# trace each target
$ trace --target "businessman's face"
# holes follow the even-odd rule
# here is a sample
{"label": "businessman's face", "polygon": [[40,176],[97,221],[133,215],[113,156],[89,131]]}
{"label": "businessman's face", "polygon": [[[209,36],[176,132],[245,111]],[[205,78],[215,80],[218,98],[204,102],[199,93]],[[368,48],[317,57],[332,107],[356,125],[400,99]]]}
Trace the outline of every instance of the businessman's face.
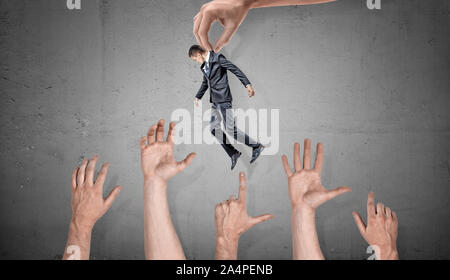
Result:
{"label": "businessman's face", "polygon": [[204,56],[201,54],[203,53],[197,52],[195,55],[191,56],[191,59],[200,64],[203,64],[205,60]]}

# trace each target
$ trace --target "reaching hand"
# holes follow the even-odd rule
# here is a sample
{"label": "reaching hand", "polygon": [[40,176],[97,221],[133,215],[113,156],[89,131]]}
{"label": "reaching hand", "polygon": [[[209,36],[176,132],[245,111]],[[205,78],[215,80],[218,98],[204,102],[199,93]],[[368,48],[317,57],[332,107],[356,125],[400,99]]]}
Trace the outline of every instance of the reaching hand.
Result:
{"label": "reaching hand", "polygon": [[396,243],[398,232],[398,221],[396,213],[389,208],[384,206],[382,203],[378,203],[375,210],[374,193],[370,192],[368,196],[367,207],[367,227],[364,223],[363,220],[359,214],[355,212],[352,213],[359,230],[361,234],[370,246],[378,246],[379,252],[375,249],[377,259],[383,260],[392,259],[398,259]]}
{"label": "reaching hand", "polygon": [[239,178],[239,196],[237,200],[233,195],[227,200],[217,205],[216,206],[215,211],[216,233],[218,237],[222,237],[228,240],[237,241],[240,235],[256,225],[265,221],[273,218],[274,216],[270,214],[266,214],[254,217],[249,216],[246,209],[246,180],[245,173],[241,172]]}
{"label": "reaching hand", "polygon": [[169,131],[165,142],[164,139],[164,120],[160,120],[157,125],[154,125],[149,129],[148,134],[140,139],[141,157],[141,166],[144,177],[144,182],[153,179],[158,179],[166,182],[172,177],[187,167],[192,161],[195,156],[195,153],[190,153],[183,161],[177,162],[174,157],[173,153],[173,149],[175,133],[175,123],[170,123]]}
{"label": "reaching hand", "polygon": [[84,159],[80,167],[74,169],[71,180],[72,190],[72,221],[77,227],[89,230],[91,230],[98,219],[100,219],[108,210],[118,195],[122,187],[118,186],[112,190],[106,199],[103,198],[103,187],[106,177],[109,165],[105,163],[98,174],[96,182],[94,179],[95,166],[98,160],[98,156],[94,156],[89,162],[88,159]]}
{"label": "reaching hand", "polygon": [[224,27],[224,31],[215,43],[214,50],[217,53],[228,43],[245,18],[251,6],[251,1],[245,0],[214,0],[203,5],[198,13],[194,18],[194,23],[193,32],[199,44],[207,50],[213,50],[211,43],[209,41],[209,36],[208,34],[213,23],[217,21]]}
{"label": "reaching hand", "polygon": [[311,162],[311,143],[309,139],[306,139],[304,143],[303,165],[303,169],[300,160],[300,144],[295,142],[294,149],[294,162],[295,172],[293,173],[288,163],[287,157],[283,154],[282,160],[285,171],[288,177],[289,193],[293,209],[299,207],[308,210],[314,210],[322,204],[341,194],[352,191],[349,187],[341,187],[331,190],[325,189],[322,184],[320,175],[322,167],[323,155],[323,145],[319,142],[317,146],[315,165],[313,169],[310,168]]}

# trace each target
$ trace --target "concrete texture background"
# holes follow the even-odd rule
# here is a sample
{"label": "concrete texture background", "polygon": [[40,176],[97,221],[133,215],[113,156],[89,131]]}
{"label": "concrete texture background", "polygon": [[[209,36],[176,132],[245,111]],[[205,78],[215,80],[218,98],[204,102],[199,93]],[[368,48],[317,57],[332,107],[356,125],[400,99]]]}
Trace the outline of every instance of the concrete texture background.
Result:
{"label": "concrete texture background", "polygon": [[[213,259],[215,247],[214,205],[237,191],[238,171],[246,171],[248,175],[248,209],[251,214],[273,213],[277,218],[252,229],[241,237],[239,252],[240,259],[291,259],[290,210],[287,185],[280,158],[286,152],[291,159],[293,143],[307,137],[325,144],[324,185],[329,188],[348,184],[353,190],[318,209],[317,224],[322,250],[328,259],[367,259],[366,245],[354,224],[350,211],[357,210],[365,217],[365,202],[369,190],[375,191],[376,198],[397,211],[400,220],[398,246],[402,259],[447,259],[450,255],[450,171],[449,4],[447,0],[426,1],[410,0],[382,1],[382,10],[368,10],[364,0],[339,2],[317,6],[287,7],[252,10],[230,44],[222,52],[247,74],[257,90],[257,96],[250,101],[236,77],[231,79],[235,107],[280,109],[280,151],[278,155],[263,157],[252,167],[245,163],[250,157],[249,149],[240,148],[246,154],[234,172],[229,171],[229,160],[219,146],[180,145],[175,148],[179,160],[192,150],[198,153],[193,165],[170,181],[168,194],[172,217],[188,259]],[[71,213],[69,181],[72,169],[86,156],[98,153],[101,161],[110,161],[110,170],[105,188],[108,192],[119,183],[125,188],[111,209],[97,224],[93,233],[91,259],[144,259],[142,177],[140,172],[138,140],[158,118],[169,118],[173,110],[184,107],[193,112],[192,102],[202,78],[197,66],[187,58],[187,48],[195,42],[192,33],[192,19],[204,1],[84,0],[80,11],[66,9],[64,0],[0,0],[0,102],[1,122],[0,259],[57,259],[62,257]],[[217,38],[221,29],[217,24],[212,31],[212,38]]]}

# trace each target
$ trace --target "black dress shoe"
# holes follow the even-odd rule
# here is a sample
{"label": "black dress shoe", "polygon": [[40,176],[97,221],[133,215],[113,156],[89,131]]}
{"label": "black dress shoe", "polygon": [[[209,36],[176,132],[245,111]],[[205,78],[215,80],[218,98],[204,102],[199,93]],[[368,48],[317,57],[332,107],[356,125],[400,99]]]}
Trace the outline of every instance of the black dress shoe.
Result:
{"label": "black dress shoe", "polygon": [[252,158],[250,162],[251,163],[252,163],[259,157],[261,153],[264,149],[265,148],[261,143],[258,147],[253,149]]}
{"label": "black dress shoe", "polygon": [[236,165],[238,159],[241,155],[241,152],[236,152],[238,153],[233,154],[231,158],[232,163],[231,168],[232,171]]}

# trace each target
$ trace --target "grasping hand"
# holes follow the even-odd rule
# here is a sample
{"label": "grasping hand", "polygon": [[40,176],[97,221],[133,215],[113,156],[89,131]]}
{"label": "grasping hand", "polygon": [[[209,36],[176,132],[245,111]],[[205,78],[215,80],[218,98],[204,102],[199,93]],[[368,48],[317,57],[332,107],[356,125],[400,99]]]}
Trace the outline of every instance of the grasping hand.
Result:
{"label": "grasping hand", "polygon": [[[265,221],[273,218],[274,216],[270,214],[266,214],[254,217],[248,215],[246,207],[246,180],[245,173],[241,172],[239,178],[239,196],[237,200],[233,194],[228,200],[216,205],[215,214],[216,232],[218,243],[217,257],[220,258],[221,254],[220,250],[234,252],[232,258],[237,257],[237,243],[241,234],[242,234],[254,226]],[[219,244],[221,237],[224,244]],[[220,245],[227,248],[218,249]],[[234,248],[229,248],[230,246],[234,246]]]}
{"label": "grasping hand", "polygon": [[278,6],[301,5],[317,4],[331,2],[336,0],[214,0],[203,5],[198,13],[194,18],[193,32],[199,44],[208,51],[213,50],[208,34],[213,23],[217,21],[224,27],[224,31],[215,43],[214,50],[217,54],[224,46],[226,46],[244,20],[247,15],[249,10],[253,8],[273,7]]}
{"label": "grasping hand", "polygon": [[398,221],[396,213],[389,208],[384,206],[382,203],[378,203],[375,210],[374,193],[370,192],[368,196],[367,207],[367,227],[364,223],[360,215],[356,212],[352,213],[359,230],[361,234],[370,246],[378,246],[379,252],[375,249],[378,260],[394,260],[398,259],[396,243],[398,232]]}
{"label": "grasping hand", "polygon": [[72,223],[78,227],[91,231],[97,220],[103,216],[111,206],[118,195],[122,187],[118,186],[113,189],[106,199],[103,198],[103,187],[106,177],[109,165],[105,163],[98,174],[96,181],[94,183],[94,178],[95,166],[98,160],[98,156],[94,156],[89,162],[88,159],[84,159],[80,167],[75,168],[72,174],[71,182],[72,188]]}
{"label": "grasping hand", "polygon": [[317,144],[316,159],[315,164],[313,169],[311,169],[311,141],[307,138],[304,143],[303,166],[302,169],[300,158],[300,144],[295,142],[294,149],[294,164],[295,172],[293,173],[288,163],[286,155],[282,155],[282,160],[285,171],[288,177],[289,193],[293,209],[294,208],[299,208],[313,211],[322,204],[341,194],[352,191],[349,187],[341,187],[330,190],[324,188],[321,182],[321,173],[323,157],[323,145],[320,143]]}
{"label": "grasping hand", "polygon": [[249,98],[253,97],[255,95],[255,91],[252,85],[249,85],[245,88],[247,89]]}
{"label": "grasping hand", "polygon": [[187,167],[192,161],[196,154],[191,152],[183,161],[177,162],[174,157],[173,153],[173,149],[175,133],[175,122],[170,123],[169,131],[165,142],[164,139],[164,120],[160,120],[157,125],[153,125],[149,130],[146,136],[140,138],[141,157],[141,166],[144,177],[144,182],[153,179],[161,180],[166,183],[170,177],[172,177]]}
{"label": "grasping hand", "polygon": [[198,13],[194,18],[193,32],[199,44],[207,50],[213,50],[211,43],[209,41],[209,36],[208,34],[213,23],[217,21],[224,27],[224,31],[215,43],[214,50],[217,53],[227,44],[245,18],[251,6],[252,1],[244,0],[214,0],[203,5]]}

